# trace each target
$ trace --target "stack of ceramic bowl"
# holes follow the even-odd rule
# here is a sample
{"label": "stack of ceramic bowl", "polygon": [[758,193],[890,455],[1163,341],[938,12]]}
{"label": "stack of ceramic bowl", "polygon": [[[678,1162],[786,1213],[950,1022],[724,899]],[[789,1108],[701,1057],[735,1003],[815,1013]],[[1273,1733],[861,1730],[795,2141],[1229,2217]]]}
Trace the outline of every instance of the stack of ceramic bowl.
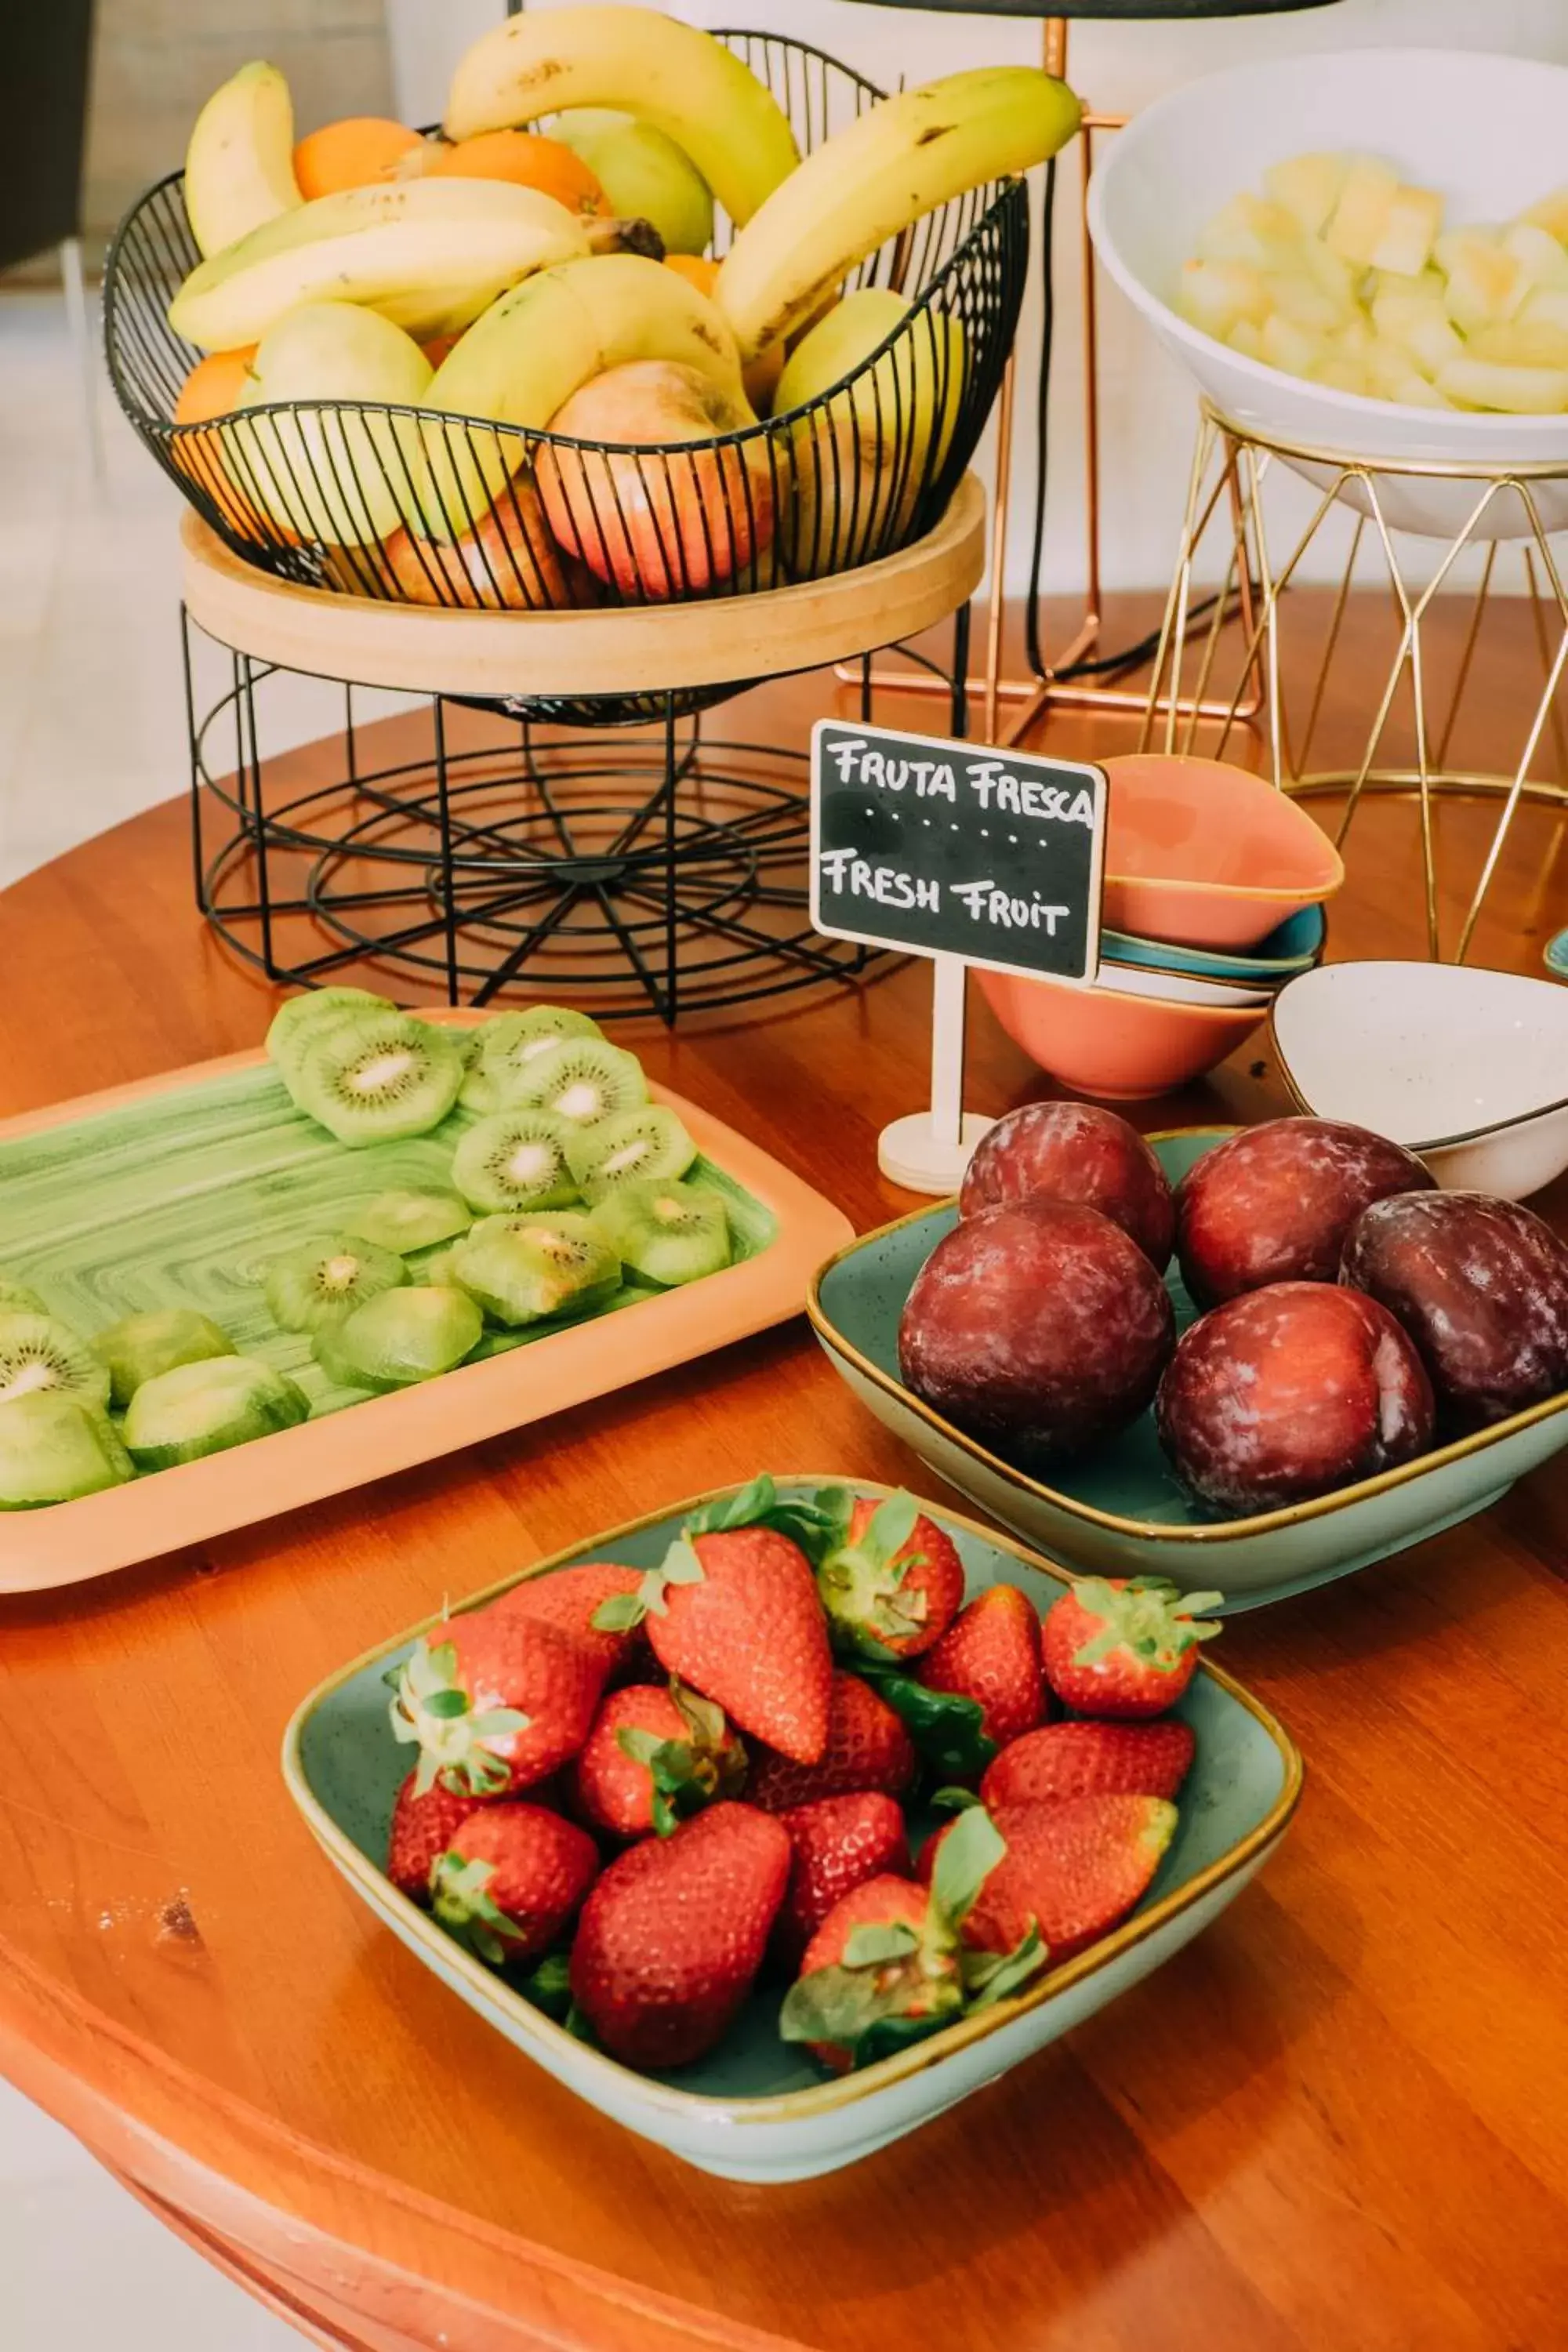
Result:
{"label": "stack of ceramic bowl", "polygon": [[1326,935],[1324,905],[1344,880],[1339,854],[1305,809],[1258,775],[1224,762],[1150,752],[1105,761],[1110,794],[1100,967],[1089,987],[976,970],[974,978],[998,1021],[1013,1040],[1055,1079],[1085,1095],[1115,1100],[1153,1097],[1200,1076],[1240,1046],[1267,1018],[1278,990],[1321,959]]}

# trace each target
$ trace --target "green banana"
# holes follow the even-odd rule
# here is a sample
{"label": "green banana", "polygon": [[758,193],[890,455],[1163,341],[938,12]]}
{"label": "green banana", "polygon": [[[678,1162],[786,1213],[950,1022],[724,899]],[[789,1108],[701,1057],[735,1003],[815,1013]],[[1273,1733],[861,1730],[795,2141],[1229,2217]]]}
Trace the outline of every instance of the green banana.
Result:
{"label": "green banana", "polygon": [[1055,153],[1076,133],[1081,116],[1080,101],[1066,85],[1034,68],[997,67],[965,71],[880,101],[816,149],[741,229],[721,266],[715,295],[733,328],[743,362],[791,332],[834,292],[855,265],[933,208],[989,180],[1023,173]]}
{"label": "green banana", "polygon": [[293,109],[287,79],[278,68],[261,60],[243,66],[206,100],[192,131],[185,159],[184,194],[187,215],[197,247],[205,257],[216,255],[264,223],[299,207],[303,201],[293,172]]}

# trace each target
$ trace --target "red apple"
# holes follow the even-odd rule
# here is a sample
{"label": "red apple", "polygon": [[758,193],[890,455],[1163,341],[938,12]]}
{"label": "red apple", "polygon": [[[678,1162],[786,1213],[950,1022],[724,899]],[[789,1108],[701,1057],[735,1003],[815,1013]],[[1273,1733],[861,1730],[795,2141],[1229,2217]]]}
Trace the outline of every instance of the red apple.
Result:
{"label": "red apple", "polygon": [[561,545],[630,600],[662,599],[700,593],[743,570],[771,541],[774,525],[772,473],[762,436],[739,446],[715,446],[716,437],[734,433],[752,421],[720,387],[696,369],[672,362],[645,361],[612,368],[584,385],[552,417],[549,430],[572,440],[612,446],[591,451],[542,446],[536,470],[550,525]]}
{"label": "red apple", "polygon": [[455,541],[413,535],[406,528],[398,530],[384,542],[378,562],[373,551],[360,557],[367,571],[385,566],[406,601],[433,605],[509,610],[555,609],[573,603],[558,551],[550,534],[536,489],[524,475],[504,485],[475,528]]}

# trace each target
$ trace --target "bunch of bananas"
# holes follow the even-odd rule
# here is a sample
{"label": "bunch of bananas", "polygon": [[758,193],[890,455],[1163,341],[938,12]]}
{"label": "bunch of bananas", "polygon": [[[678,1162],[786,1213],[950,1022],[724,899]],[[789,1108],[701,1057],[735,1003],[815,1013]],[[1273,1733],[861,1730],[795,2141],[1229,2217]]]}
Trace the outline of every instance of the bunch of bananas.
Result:
{"label": "bunch of bananas", "polygon": [[[438,141],[363,121],[331,126],[297,149],[288,84],[272,66],[249,64],[217,90],[198,117],[186,158],[185,207],[202,257],[170,303],[174,331],[212,356],[192,372],[175,422],[206,424],[242,406],[230,520],[258,511],[278,533],[336,546],[380,541],[399,530],[449,542],[479,530],[527,445],[487,425],[540,429],[609,372],[653,362],[708,384],[721,431],[755,421],[746,393],[765,397],[795,338],[792,382],[816,395],[799,341],[861,260],[931,209],[980,184],[1027,170],[1074,135],[1079,103],[1063,85],[1029,68],[962,73],[873,106],[802,162],[788,121],[771,93],[734,53],[705,32],[648,7],[593,5],[509,17],[475,43],[458,66]],[[736,231],[722,266],[695,258],[660,267],[662,246],[700,238],[716,201]],[[349,426],[332,407],[351,401],[405,408],[395,425]],[[631,187],[667,230],[616,219],[607,191]],[[619,180],[614,168],[618,122],[637,142]],[[927,430],[940,441],[952,422],[928,400]],[[200,478],[212,489],[214,436],[202,443]],[[842,334],[817,341],[827,360],[847,346]],[[358,331],[355,310],[376,315],[376,331]]]}

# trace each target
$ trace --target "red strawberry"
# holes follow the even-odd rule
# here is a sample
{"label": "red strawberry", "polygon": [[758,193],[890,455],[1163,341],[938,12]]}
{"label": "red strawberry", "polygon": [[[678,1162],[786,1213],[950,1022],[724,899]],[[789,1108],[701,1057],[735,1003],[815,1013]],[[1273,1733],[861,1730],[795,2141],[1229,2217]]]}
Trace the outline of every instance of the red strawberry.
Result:
{"label": "red strawberry", "polygon": [[1043,1639],[1044,1667],[1050,1686],[1065,1704],[1084,1714],[1140,1720],[1162,1714],[1183,1696],[1195,1673],[1199,1643],[1219,1633],[1216,1622],[1193,1622],[1194,1612],[1217,1604],[1224,1597],[1216,1591],[1182,1596],[1173,1583],[1162,1579],[1108,1580],[1089,1577],[1076,1583],[1046,1614]]}
{"label": "red strawberry", "polygon": [[787,1892],[773,1932],[773,1954],[793,1976],[818,1927],[842,1898],[868,1878],[886,1873],[907,1877],[910,1865],[903,1816],[898,1802],[887,1794],[870,1791],[826,1798],[794,1808],[780,1817],[792,1840],[794,1857]]}
{"label": "red strawberry", "polygon": [[917,1670],[917,1679],[931,1689],[973,1698],[982,1706],[984,1732],[1001,1748],[1042,1722],[1049,1702],[1042,1678],[1040,1621],[1030,1600],[1016,1587],[999,1582],[986,1589],[964,1608]]}
{"label": "red strawberry", "polygon": [[607,2052],[630,2065],[655,2069],[681,2066],[706,2055],[729,2030],[758,1972],[788,1878],[793,1849],[783,1823],[743,1804],[721,1801],[682,1824],[667,1839],[650,1839],[632,1846],[605,1870],[585,1905],[571,1956],[570,1981],[573,1999]]}
{"label": "red strawberry", "polygon": [[635,1685],[607,1696],[574,1767],[575,1795],[581,1813],[590,1824],[624,1840],[672,1832],[678,1822],[718,1797],[738,1795],[746,1780],[746,1751],[717,1705],[675,1685]]}
{"label": "red strawberry", "polygon": [[595,1612],[611,1597],[634,1594],[641,1582],[641,1571],[612,1562],[586,1562],[523,1580],[491,1605],[499,1612],[548,1622],[584,1640],[604,1658],[607,1679],[618,1678],[639,1660],[647,1664],[646,1640],[638,1629],[609,1633],[592,1624]]}
{"label": "red strawberry", "polygon": [[830,1796],[872,1790],[900,1796],[914,1779],[919,1758],[900,1715],[875,1691],[856,1675],[837,1671],[832,1675],[826,1742],[818,1760],[803,1765],[763,1747],[754,1753],[747,1790],[747,1801],[764,1811],[779,1812]]}
{"label": "red strawberry", "polygon": [[1196,1743],[1190,1727],[1180,1718],[1146,1723],[1076,1720],[1048,1724],[1012,1743],[990,1764],[981,1782],[981,1799],[988,1806],[1033,1803],[1087,1795],[1142,1795],[1173,1800],[1193,1761]]}
{"label": "red strawberry", "polygon": [[[1053,1967],[1100,1939],[1129,1912],[1146,1891],[1173,1837],[1179,1816],[1169,1801],[1140,1795],[1089,1795],[1054,1800],[1041,1805],[999,1805],[990,1815],[1005,1845],[1006,1853],[986,1879],[963,1926],[965,1943],[976,1950],[1012,1953],[1035,1926],[1045,1940]],[[972,1811],[939,1833],[921,1853],[921,1877],[939,1866],[942,1849],[963,1823],[982,1817]]]}
{"label": "red strawberry", "polygon": [[655,1654],[665,1669],[720,1705],[736,1725],[800,1763],[816,1762],[826,1742],[832,1669],[826,1626],[811,1567],[794,1540],[768,1525],[755,1522],[680,1536],[671,1545],[662,1564],[644,1576],[634,1600],[611,1599],[595,1613],[600,1630],[620,1630],[647,1614],[647,1631]]}
{"label": "red strawberry", "polygon": [[481,1808],[454,1832],[447,1848],[437,1863],[432,1882],[433,1907],[437,1922],[468,1940],[481,1958],[493,1966],[538,1958],[553,1945],[580,1907],[598,1871],[599,1854],[587,1832],[556,1814],[523,1802]]}
{"label": "red strawberry", "polygon": [[952,1541],[900,1490],[879,1503],[864,1496],[854,1502],[845,1538],[826,1555],[816,1571],[818,1590],[835,1635],[847,1650],[886,1659],[889,1654],[908,1657],[929,1650],[956,1616],[963,1599],[965,1571]]}
{"label": "red strawberry", "polygon": [[391,1723],[397,1740],[420,1747],[416,1785],[422,1795],[439,1778],[445,1788],[488,1801],[513,1796],[545,1778],[579,1751],[591,1727],[604,1680],[604,1660],[584,1643],[550,1623],[490,1608],[452,1619],[417,1643],[395,1681]]}
{"label": "red strawberry", "polygon": [[479,1809],[472,1796],[456,1794],[436,1784],[420,1796],[416,1790],[416,1776],[411,1773],[397,1793],[389,1832],[386,1875],[400,1891],[413,1900],[428,1906],[431,1872],[457,1829]]}

